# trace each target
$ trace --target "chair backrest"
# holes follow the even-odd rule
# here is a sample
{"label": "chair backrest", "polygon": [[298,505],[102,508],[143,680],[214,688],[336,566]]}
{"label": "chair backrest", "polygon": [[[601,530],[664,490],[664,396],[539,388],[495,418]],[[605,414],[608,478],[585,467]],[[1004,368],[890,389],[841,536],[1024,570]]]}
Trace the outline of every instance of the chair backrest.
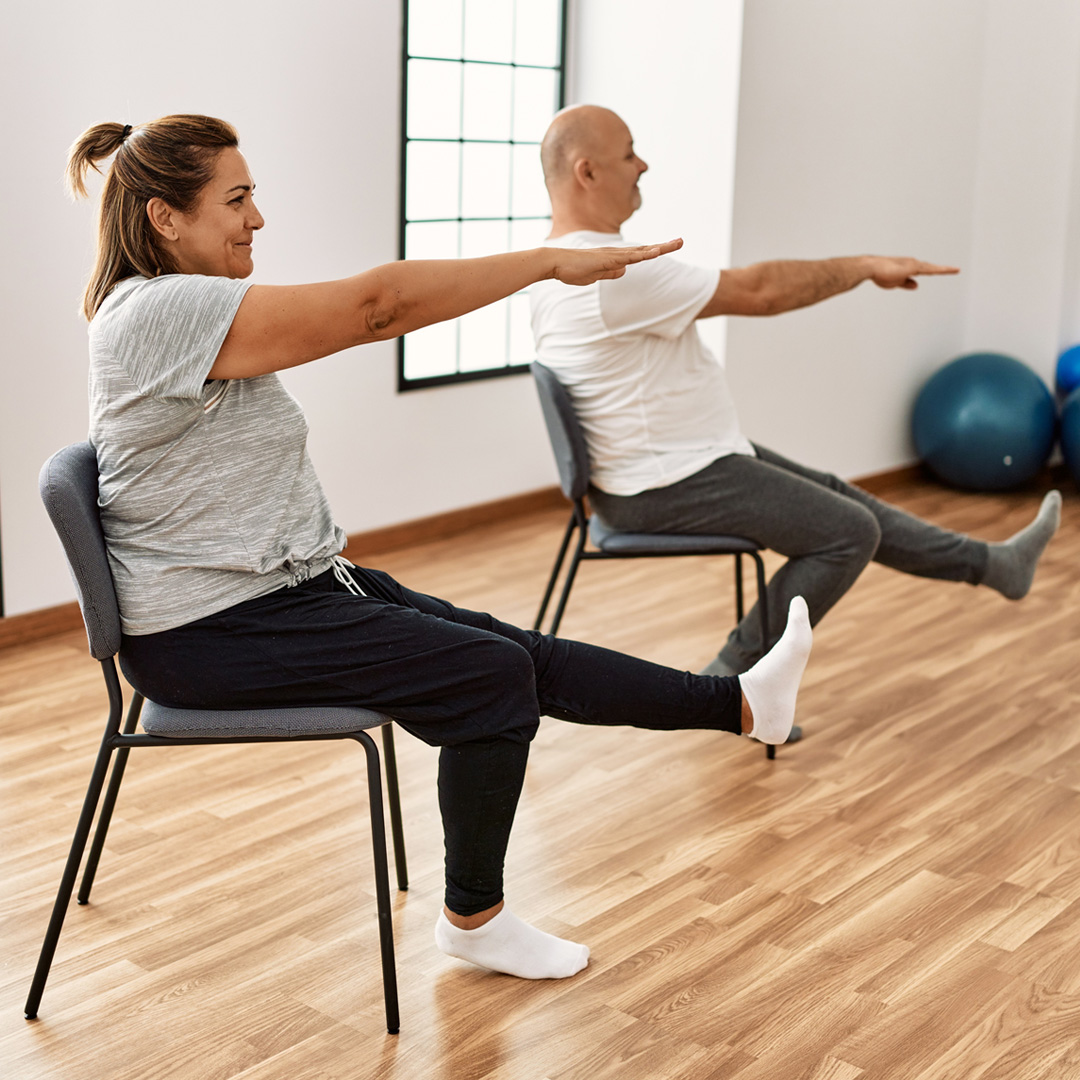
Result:
{"label": "chair backrest", "polygon": [[539,394],[540,402],[560,477],[560,485],[565,496],[572,500],[579,500],[587,493],[589,480],[589,459],[586,441],[568,393],[549,368],[538,362],[533,362],[530,366]]}
{"label": "chair backrest", "polygon": [[70,445],[55,453],[43,466],[39,478],[39,490],[49,516],[60,538],[75,586],[88,637],[90,652],[99,661],[117,654],[121,643],[121,626],[118,606],[98,510],[98,472],[95,452],[87,441]]}

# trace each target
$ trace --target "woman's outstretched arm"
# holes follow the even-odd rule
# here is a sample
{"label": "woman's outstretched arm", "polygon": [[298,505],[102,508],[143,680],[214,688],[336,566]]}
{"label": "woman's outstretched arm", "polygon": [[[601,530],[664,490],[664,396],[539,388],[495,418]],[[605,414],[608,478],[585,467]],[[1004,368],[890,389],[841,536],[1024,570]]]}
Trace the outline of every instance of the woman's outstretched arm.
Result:
{"label": "woman's outstretched arm", "polygon": [[623,275],[627,265],[678,250],[681,239],[662,244],[629,248],[564,249],[548,247],[464,260],[404,261],[387,264],[343,280],[296,286],[252,286],[242,301],[209,376],[215,379],[247,378],[303,364],[356,345],[394,338],[430,324],[451,319],[510,295],[535,282],[553,277],[574,286]]}

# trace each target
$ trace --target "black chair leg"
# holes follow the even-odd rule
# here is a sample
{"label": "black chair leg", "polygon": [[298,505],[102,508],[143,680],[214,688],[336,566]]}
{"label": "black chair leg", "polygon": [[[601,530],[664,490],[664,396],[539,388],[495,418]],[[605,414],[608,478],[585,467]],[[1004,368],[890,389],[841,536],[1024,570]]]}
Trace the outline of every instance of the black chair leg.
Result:
{"label": "black chair leg", "polygon": [[[76,901],[81,905],[88,904],[91,891],[123,777],[130,749],[122,746],[117,752],[108,786],[98,819],[98,824],[83,873],[83,877]],[[135,732],[143,701],[142,695],[136,693],[131,702],[123,731],[126,736]]]}
{"label": "black chair leg", "polygon": [[764,563],[760,555],[754,551],[753,556],[756,566],[757,592],[761,626],[762,640],[767,650],[770,642],[770,628]]}
{"label": "black chair leg", "polygon": [[398,1034],[400,1026],[389,887],[389,876],[386,855],[386,842],[382,798],[379,754],[374,742],[366,732],[357,732],[354,738],[363,744],[367,757],[367,767],[374,864],[387,1031],[391,1034]]}
{"label": "black chair leg", "polygon": [[743,619],[745,613],[744,592],[743,573],[742,554],[737,552],[734,556],[735,562],[736,609],[736,624],[740,623]]}
{"label": "black chair leg", "polygon": [[25,1007],[26,1019],[35,1019],[51,966],[79,868],[104,784],[113,750],[111,744],[112,730],[107,729],[94,767],[61,881]]}
{"label": "black chair leg", "polygon": [[540,630],[564,560],[576,522],[576,516],[572,513],[559,550],[542,600],[533,626],[533,630]]}
{"label": "black chair leg", "polygon": [[[764,562],[758,552],[753,552],[751,557],[755,560],[758,606],[763,646],[768,649],[770,642],[770,636],[767,589],[765,578]],[[766,748],[767,760],[774,760],[776,756],[776,746],[767,743]]]}
{"label": "black chair leg", "polygon": [[580,531],[577,543],[572,557],[558,605],[551,625],[548,632],[553,636],[557,635],[561,622],[578,569],[581,563],[584,550],[587,540],[587,531],[583,526]]}
{"label": "black chair leg", "polygon": [[383,752],[387,782],[388,798],[395,865],[398,887],[400,891],[408,891],[408,878],[397,769],[396,756],[392,724],[388,723],[382,726]]}

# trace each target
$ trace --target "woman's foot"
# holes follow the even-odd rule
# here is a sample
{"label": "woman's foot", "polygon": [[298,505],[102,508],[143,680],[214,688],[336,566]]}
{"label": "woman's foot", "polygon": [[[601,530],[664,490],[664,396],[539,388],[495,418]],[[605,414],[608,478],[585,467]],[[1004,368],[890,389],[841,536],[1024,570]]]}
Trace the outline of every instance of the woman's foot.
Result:
{"label": "woman's foot", "polygon": [[522,921],[504,906],[494,917],[475,929],[463,929],[450,922],[445,911],[440,914],[435,931],[436,944],[442,952],[484,968],[528,979],[566,978],[577,973],[588,964],[589,947],[550,935]]}
{"label": "woman's foot", "polygon": [[790,601],[787,625],[783,634],[771,650],[739,678],[740,686],[752,720],[751,737],[770,744],[783,744],[792,732],[798,688],[812,646],[812,634],[806,602],[800,595]]}

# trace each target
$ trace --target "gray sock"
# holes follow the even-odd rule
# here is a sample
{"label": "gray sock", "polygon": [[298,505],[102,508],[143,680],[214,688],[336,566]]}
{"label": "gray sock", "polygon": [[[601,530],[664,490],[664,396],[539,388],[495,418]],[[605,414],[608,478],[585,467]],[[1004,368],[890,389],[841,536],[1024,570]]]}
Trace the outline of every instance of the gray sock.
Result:
{"label": "gray sock", "polygon": [[1062,494],[1054,489],[1046,495],[1034,520],[1026,527],[1004,542],[988,544],[989,551],[986,571],[982,583],[998,591],[1007,598],[1017,600],[1023,598],[1030,588],[1038,560],[1060,523]]}

